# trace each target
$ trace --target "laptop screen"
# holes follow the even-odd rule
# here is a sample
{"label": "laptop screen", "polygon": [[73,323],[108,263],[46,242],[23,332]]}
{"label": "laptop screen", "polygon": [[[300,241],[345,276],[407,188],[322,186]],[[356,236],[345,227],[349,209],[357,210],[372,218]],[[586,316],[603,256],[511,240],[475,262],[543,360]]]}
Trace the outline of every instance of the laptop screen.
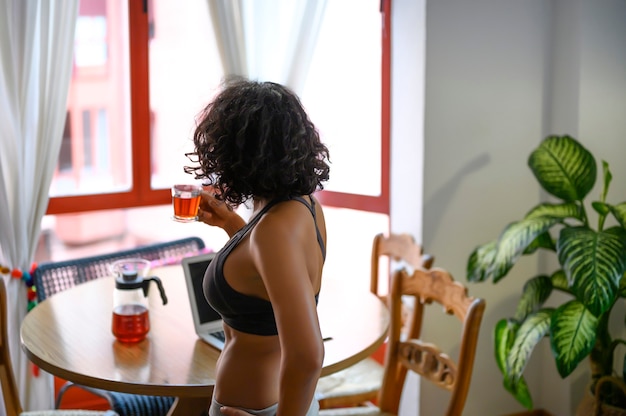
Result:
{"label": "laptop screen", "polygon": [[204,260],[195,262],[191,262],[188,264],[191,280],[193,287],[193,292],[195,296],[195,302],[197,309],[199,320],[201,324],[222,319],[221,316],[209,305],[204,296],[202,286],[204,275],[207,268],[212,259],[206,259]]}

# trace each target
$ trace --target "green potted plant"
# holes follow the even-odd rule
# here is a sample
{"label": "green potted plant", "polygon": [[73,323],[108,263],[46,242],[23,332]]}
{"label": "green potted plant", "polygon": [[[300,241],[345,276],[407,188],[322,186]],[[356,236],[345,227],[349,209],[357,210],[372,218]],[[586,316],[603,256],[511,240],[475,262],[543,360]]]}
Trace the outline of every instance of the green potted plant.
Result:
{"label": "green potted plant", "polygon": [[[530,255],[540,250],[555,252],[560,268],[547,274],[529,277],[524,285],[514,317],[500,319],[494,329],[495,359],[503,375],[503,386],[525,407],[532,410],[533,404],[523,373],[530,356],[537,344],[545,337],[549,339],[557,370],[562,378],[567,377],[584,360],[588,359],[591,369],[590,391],[595,398],[594,406],[609,406],[626,409],[626,363],[623,369],[615,369],[614,362],[617,354],[623,353],[624,339],[614,338],[609,329],[609,317],[617,302],[623,302],[626,297],[626,202],[611,205],[606,199],[612,177],[607,162],[602,161],[603,177],[602,189],[598,200],[589,203],[586,198],[596,183],[597,167],[595,157],[576,140],[569,136],[547,136],[529,156],[528,165],[543,189],[555,198],[554,202],[537,204],[523,219],[508,224],[497,239],[477,247],[470,255],[467,266],[467,279],[473,282],[482,282],[491,279],[495,284],[505,277],[521,256]],[[555,291],[566,294],[557,298],[558,307],[547,307],[546,302]],[[598,215],[597,224],[592,224],[588,215],[593,210]]]}

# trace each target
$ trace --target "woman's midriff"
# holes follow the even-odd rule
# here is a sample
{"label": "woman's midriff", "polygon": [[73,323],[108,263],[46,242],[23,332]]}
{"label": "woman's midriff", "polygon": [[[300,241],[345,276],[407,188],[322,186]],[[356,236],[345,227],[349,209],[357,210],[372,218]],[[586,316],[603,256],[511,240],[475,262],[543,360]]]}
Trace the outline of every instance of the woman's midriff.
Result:
{"label": "woman's midriff", "polygon": [[226,343],[217,363],[216,382],[214,397],[217,401],[225,405],[230,405],[252,409],[262,409],[277,403],[279,391],[280,351],[279,336],[263,336],[241,333],[225,325]]}

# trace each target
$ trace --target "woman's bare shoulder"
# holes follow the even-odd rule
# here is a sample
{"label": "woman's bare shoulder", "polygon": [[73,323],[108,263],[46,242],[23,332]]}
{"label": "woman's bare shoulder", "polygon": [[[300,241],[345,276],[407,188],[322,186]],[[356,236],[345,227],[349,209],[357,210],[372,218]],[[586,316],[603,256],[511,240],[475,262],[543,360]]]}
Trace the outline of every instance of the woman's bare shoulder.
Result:
{"label": "woman's bare shoulder", "polygon": [[314,232],[312,225],[314,225],[312,213],[308,207],[301,202],[296,200],[288,200],[275,205],[262,217],[254,228],[251,233],[251,239],[259,241],[261,239],[267,242],[278,244],[285,242],[291,244],[295,243],[299,240],[304,241],[309,237],[309,233]]}

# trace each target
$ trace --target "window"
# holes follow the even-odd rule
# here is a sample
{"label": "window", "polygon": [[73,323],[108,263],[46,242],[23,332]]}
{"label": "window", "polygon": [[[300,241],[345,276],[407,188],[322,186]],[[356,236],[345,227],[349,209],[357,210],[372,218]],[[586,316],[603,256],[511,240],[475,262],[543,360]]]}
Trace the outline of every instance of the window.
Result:
{"label": "window", "polygon": [[[345,0],[338,2],[328,2],[324,20],[302,98],[312,118],[320,130],[329,148],[333,162],[331,179],[326,187],[330,191],[376,196],[381,194],[380,180],[381,166],[380,154],[381,144],[380,102],[381,84],[380,58],[381,54],[380,29],[380,16],[376,7],[379,1]],[[345,30],[345,20],[356,8],[361,10],[357,17],[350,19],[349,30]],[[358,148],[358,157],[353,156]],[[327,111],[329,107],[335,111]]]}
{"label": "window", "polygon": [[[171,1],[167,0],[81,0],[75,40],[75,64],[69,93],[67,122],[57,171],[51,185],[48,214],[74,214],[83,217],[88,211],[115,212],[121,209],[154,206],[161,218],[170,218],[170,183],[192,180],[181,168],[187,163],[183,153],[191,150],[195,117],[214,94],[223,76],[219,53],[206,0]],[[319,197],[326,207],[339,207],[337,224],[345,224],[344,215],[375,226],[377,232],[386,231],[389,211],[389,121],[388,110],[389,72],[389,35],[384,35],[381,43],[381,26],[388,31],[390,1],[372,0],[327,1],[325,18],[301,99],[331,150],[331,180]],[[202,233],[191,226],[177,224],[176,232],[166,226],[168,239],[179,232]],[[126,217],[127,228],[143,228],[133,220],[147,217],[129,212]],[[140,231],[151,235],[139,238],[139,242],[155,238],[154,223]],[[368,212],[375,213],[376,220],[362,218]],[[381,24],[380,4],[386,8]],[[64,228],[73,223],[65,217]],[[361,211],[356,216],[350,210]]]}
{"label": "window", "polygon": [[[331,90],[341,91],[337,106],[330,107],[331,102],[338,100],[334,97],[320,97],[317,102],[325,104],[326,108],[313,108],[324,122],[328,119],[329,127],[333,132],[328,141],[331,146],[331,154],[339,168],[330,172],[338,177],[320,196],[321,201],[326,205],[389,215],[390,95],[390,64],[391,0],[380,0],[380,14],[365,13],[357,18],[353,11],[367,4],[373,9],[374,2],[350,2],[351,9],[337,10],[325,24],[334,27],[321,38],[319,57],[311,71],[312,84],[305,92],[303,99],[319,90],[314,86],[330,82],[335,86]],[[345,2],[329,2],[329,8],[345,6]],[[349,19],[351,30],[344,30]]]}
{"label": "window", "polygon": [[[211,99],[221,81],[223,74],[218,47],[214,37],[207,0],[188,0],[181,2],[162,0],[155,0],[153,4],[154,34],[148,45],[149,61],[149,105],[152,128],[150,132],[152,157],[148,186],[152,189],[168,189],[175,182],[188,182],[193,179],[183,171],[183,166],[190,163],[184,154],[193,151],[192,137],[195,126],[195,117]],[[167,193],[164,203],[170,203],[170,195]]]}

